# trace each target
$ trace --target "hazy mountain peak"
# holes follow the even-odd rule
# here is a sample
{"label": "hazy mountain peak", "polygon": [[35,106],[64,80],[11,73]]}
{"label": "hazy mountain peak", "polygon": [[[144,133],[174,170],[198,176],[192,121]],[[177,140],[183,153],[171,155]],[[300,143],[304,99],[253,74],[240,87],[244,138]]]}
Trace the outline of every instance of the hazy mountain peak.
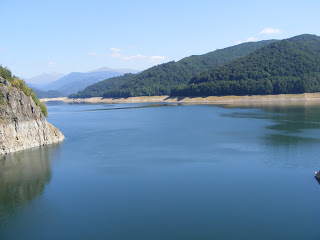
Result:
{"label": "hazy mountain peak", "polygon": [[35,85],[45,85],[49,83],[53,82],[65,76],[64,74],[55,72],[50,72],[52,73],[43,73],[33,77],[29,78],[23,78],[27,83]]}
{"label": "hazy mountain peak", "polygon": [[92,72],[99,72],[108,71],[112,72],[127,73],[135,73],[139,72],[139,71],[131,69],[114,69],[107,67],[103,67],[93,70],[89,71],[89,73]]}

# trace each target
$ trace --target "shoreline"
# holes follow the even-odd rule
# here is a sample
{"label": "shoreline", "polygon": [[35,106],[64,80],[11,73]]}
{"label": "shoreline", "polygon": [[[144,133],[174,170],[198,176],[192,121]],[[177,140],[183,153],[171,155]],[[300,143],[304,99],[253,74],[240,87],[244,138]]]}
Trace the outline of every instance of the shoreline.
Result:
{"label": "shoreline", "polygon": [[305,93],[301,94],[290,94],[268,95],[237,96],[232,95],[228,96],[219,96],[197,97],[181,97],[159,96],[144,96],[140,97],[118,98],[105,98],[100,97],[84,98],[80,98],[70,99],[66,97],[54,98],[45,98],[39,100],[42,102],[59,101],[72,104],[73,103],[82,103],[97,104],[101,103],[105,104],[136,103],[157,103],[161,102],[166,103],[185,103],[208,104],[238,104],[261,103],[259,104],[268,103],[288,103],[307,102],[320,103],[320,93]]}

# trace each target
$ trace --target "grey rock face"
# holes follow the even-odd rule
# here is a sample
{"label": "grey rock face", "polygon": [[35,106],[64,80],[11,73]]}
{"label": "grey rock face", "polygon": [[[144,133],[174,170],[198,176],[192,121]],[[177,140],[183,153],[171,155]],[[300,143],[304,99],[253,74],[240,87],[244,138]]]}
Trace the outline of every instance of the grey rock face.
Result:
{"label": "grey rock face", "polygon": [[27,97],[23,92],[16,88],[11,86],[9,82],[0,77],[0,154],[3,154],[18,151],[38,146],[64,141],[65,138],[63,134],[56,128],[47,122],[40,109],[34,102],[31,97]]}

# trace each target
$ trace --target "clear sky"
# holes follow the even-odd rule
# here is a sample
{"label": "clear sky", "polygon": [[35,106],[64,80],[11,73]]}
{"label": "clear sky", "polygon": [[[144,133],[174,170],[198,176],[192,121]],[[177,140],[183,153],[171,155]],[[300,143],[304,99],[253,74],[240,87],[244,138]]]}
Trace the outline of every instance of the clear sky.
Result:
{"label": "clear sky", "polygon": [[282,39],[305,33],[320,35],[320,0],[279,1],[279,0],[257,1],[244,0],[240,1],[222,0],[218,1],[212,0],[183,1],[165,0],[136,0],[132,1],[126,0],[56,0],[52,1],[40,0],[0,0],[0,20],[1,24],[0,45],[0,64],[7,66],[18,76],[29,77],[45,72],[56,72],[67,73],[75,71],[84,72],[102,67],[121,68],[127,68],[142,70],[161,63],[173,60],[177,60],[190,55],[201,54],[247,41],[269,39]]}

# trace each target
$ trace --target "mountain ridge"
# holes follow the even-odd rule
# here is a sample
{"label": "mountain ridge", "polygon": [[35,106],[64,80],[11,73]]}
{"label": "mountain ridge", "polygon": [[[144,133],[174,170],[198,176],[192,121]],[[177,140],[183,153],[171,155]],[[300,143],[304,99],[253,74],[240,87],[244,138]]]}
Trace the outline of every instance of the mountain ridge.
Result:
{"label": "mountain ridge", "polygon": [[87,72],[72,72],[54,81],[47,84],[40,85],[28,84],[31,87],[35,89],[39,93],[37,90],[44,91],[42,92],[47,92],[51,90],[61,92],[65,96],[79,91],[90,85],[108,78],[119,76],[123,75],[125,71],[129,71],[138,72],[131,69],[120,69],[117,72],[116,69],[109,68],[105,68],[101,68],[97,69]]}
{"label": "mountain ridge", "polygon": [[27,83],[34,86],[42,86],[55,81],[65,76],[65,74],[54,72],[50,72],[52,73],[43,73],[30,78],[21,78]]}
{"label": "mountain ridge", "polygon": [[315,92],[320,91],[320,36],[308,34],[301,35],[275,42],[265,46],[246,56],[214,69],[200,73],[191,80],[187,86],[181,86],[176,88],[171,92],[171,96],[200,96],[223,95],[243,95],[266,94],[277,94],[294,93]]}
{"label": "mountain ridge", "polygon": [[[197,74],[212,67],[219,66],[245,55],[261,47],[277,40],[266,40],[264,41],[245,43],[200,55],[193,55],[182,59],[177,62],[173,61],[155,66],[136,74],[128,75],[125,81],[121,78],[111,78],[112,84],[110,84],[107,79],[94,85],[89,86],[84,90],[70,96],[71,97],[78,97],[82,98],[102,96],[101,94],[105,97],[126,97],[137,96],[160,95],[168,95],[173,87],[182,84],[186,84]],[[103,94],[103,88],[106,92]],[[113,88],[109,86],[116,86]]]}
{"label": "mountain ridge", "polygon": [[134,74],[139,72],[140,71],[131,69],[125,68],[123,68],[115,69],[107,67],[103,67],[89,71],[88,72],[88,73],[93,72],[109,71],[116,72],[125,73],[123,74],[128,73],[132,73]]}

